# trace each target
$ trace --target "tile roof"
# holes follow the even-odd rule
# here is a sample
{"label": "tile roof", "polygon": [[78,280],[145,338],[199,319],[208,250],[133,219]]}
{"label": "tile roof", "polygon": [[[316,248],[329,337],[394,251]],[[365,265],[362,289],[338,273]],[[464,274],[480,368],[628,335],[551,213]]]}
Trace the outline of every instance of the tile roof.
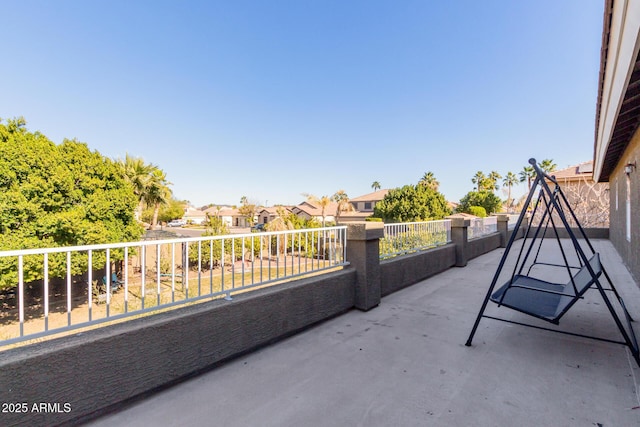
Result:
{"label": "tile roof", "polygon": [[381,189],[383,190],[374,191],[376,192],[366,194],[355,198],[349,199],[350,202],[369,201],[379,201],[383,199],[389,191],[388,189]]}
{"label": "tile roof", "polygon": [[587,161],[577,165],[571,166],[567,168],[560,170],[555,171],[551,173],[558,180],[569,181],[576,180],[580,180],[586,178],[591,179],[593,174],[593,161]]}
{"label": "tile roof", "polygon": [[[298,205],[293,208],[306,213],[311,216],[322,216],[322,209],[318,203],[307,200]],[[335,202],[331,202],[325,209],[324,216],[335,216],[337,211],[338,204]]]}

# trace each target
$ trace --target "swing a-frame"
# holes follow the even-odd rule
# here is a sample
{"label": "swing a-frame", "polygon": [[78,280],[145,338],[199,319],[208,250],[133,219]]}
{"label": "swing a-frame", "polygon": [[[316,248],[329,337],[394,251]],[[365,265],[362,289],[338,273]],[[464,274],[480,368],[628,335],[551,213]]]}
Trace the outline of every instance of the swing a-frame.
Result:
{"label": "swing a-frame", "polygon": [[[556,180],[541,170],[533,158],[528,161],[535,169],[535,179],[532,185],[524,206],[529,207],[537,194],[531,218],[540,218],[534,226],[530,221],[524,232],[524,237],[513,269],[506,282],[496,288],[497,284],[515,240],[523,224],[526,213],[526,207],[521,213],[506,246],[505,250],[465,345],[470,346],[482,318],[488,318],[549,331],[624,345],[628,347],[640,367],[640,361],[638,344],[631,322],[633,321],[622,299],[601,262],[599,253],[595,251],[585,232]],[[489,301],[551,323],[558,326],[560,320],[589,289],[598,290],[622,337],[622,341],[558,330],[487,315],[485,311]],[[543,241],[548,233],[556,240],[562,257],[562,264],[539,261],[540,254],[544,254]],[[542,280],[531,274],[533,266],[543,266],[543,268],[560,268],[566,271],[567,281],[559,282]],[[627,327],[624,326],[609,297],[612,293],[617,301],[626,321]],[[563,246],[557,228],[562,228],[570,240],[569,250]],[[578,265],[570,265],[568,250],[575,251]],[[567,219],[567,214],[577,226],[576,232],[571,228]],[[607,289],[601,283],[606,279]],[[533,262],[528,260],[533,254]]]}

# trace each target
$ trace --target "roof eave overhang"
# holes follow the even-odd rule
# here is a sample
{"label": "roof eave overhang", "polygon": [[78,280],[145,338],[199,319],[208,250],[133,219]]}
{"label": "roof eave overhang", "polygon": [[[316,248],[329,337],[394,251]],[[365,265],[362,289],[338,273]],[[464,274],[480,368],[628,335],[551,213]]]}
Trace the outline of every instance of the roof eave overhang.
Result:
{"label": "roof eave overhang", "polygon": [[597,105],[594,153],[594,181],[599,182],[608,181],[610,175],[638,127],[640,120],[640,62],[638,61],[640,25],[640,0],[615,1],[607,0],[605,6]]}

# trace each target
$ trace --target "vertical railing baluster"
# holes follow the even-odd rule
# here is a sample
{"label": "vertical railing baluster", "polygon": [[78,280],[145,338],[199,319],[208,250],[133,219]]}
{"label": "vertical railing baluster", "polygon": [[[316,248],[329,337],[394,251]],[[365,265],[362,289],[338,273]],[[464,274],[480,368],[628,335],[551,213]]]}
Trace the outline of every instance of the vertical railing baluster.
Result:
{"label": "vertical railing baluster", "polygon": [[146,281],[146,245],[142,244],[141,247],[141,308],[144,309],[145,307]]}
{"label": "vertical railing baluster", "polygon": [[157,305],[160,306],[161,302],[161,245],[157,243],[156,248],[156,283],[157,301]]}
{"label": "vertical railing baluster", "polygon": [[198,296],[200,297],[202,293],[201,288],[201,282],[202,262],[202,241],[198,241],[198,246],[197,244],[198,250]]}
{"label": "vertical railing baluster", "polygon": [[223,237],[221,240],[220,238],[221,246],[221,289],[224,293],[225,287],[225,242]]}
{"label": "vertical railing baluster", "polygon": [[23,256],[19,254],[18,259],[18,295],[19,313],[20,333],[20,337],[24,337],[24,279]]}
{"label": "vertical railing baluster", "polygon": [[174,303],[175,301],[175,264],[176,266],[175,257],[175,243],[172,243],[171,246],[171,302]]}
{"label": "vertical railing baluster", "polygon": [[124,312],[128,314],[128,301],[129,271],[129,264],[128,251],[129,247],[127,245],[124,249],[124,305]]}
{"label": "vertical railing baluster", "polygon": [[67,320],[68,326],[71,326],[71,252],[67,250],[66,255],[66,262],[67,272],[66,276],[67,288]]}
{"label": "vertical railing baluster", "polygon": [[93,291],[93,271],[92,264],[93,266],[92,257],[93,253],[92,250],[88,250],[88,255],[87,253],[88,259],[87,275],[88,297],[88,309],[89,321],[92,321]]}
{"label": "vertical railing baluster", "polygon": [[254,285],[255,281],[255,276],[254,278],[255,272],[255,241],[254,236],[251,236],[251,285]]}
{"label": "vertical railing baluster", "polygon": [[110,310],[111,290],[110,261],[110,250],[108,247],[105,252],[105,275],[106,297],[106,318],[110,317]]}
{"label": "vertical railing baluster", "polygon": [[[44,263],[43,279],[44,303],[44,311],[45,331],[49,331],[49,276],[48,253],[44,253],[43,263]],[[90,305],[89,306],[89,320],[91,320]]]}
{"label": "vertical railing baluster", "polygon": [[185,289],[185,298],[189,300],[189,246],[191,246],[187,243],[184,244],[185,249],[185,253],[183,263],[183,279],[184,281],[183,286]]}
{"label": "vertical railing baluster", "polygon": [[301,266],[302,259],[301,242],[302,233],[299,230],[298,235],[298,251],[297,249],[298,257],[298,273],[299,275],[302,271]]}
{"label": "vertical railing baluster", "polygon": [[209,240],[210,251],[209,260],[210,281],[210,294],[213,294],[213,239]]}
{"label": "vertical railing baluster", "polygon": [[246,238],[242,237],[241,258],[242,265],[241,267],[242,279],[241,281],[242,285],[240,286],[244,287],[245,285],[245,239]]}
{"label": "vertical railing baluster", "polygon": [[235,289],[235,262],[236,258],[235,251],[235,240],[233,237],[231,240],[231,282],[231,287],[234,291]]}
{"label": "vertical railing baluster", "polygon": [[272,247],[271,249],[272,243],[271,244],[272,239],[272,235],[267,237],[268,241],[268,280],[271,280],[271,263]]}
{"label": "vertical railing baluster", "polygon": [[259,239],[260,239],[259,247],[260,253],[259,251],[260,261],[260,282],[264,281],[263,280],[263,259],[264,257],[263,252],[264,248],[263,241],[263,235],[261,234]]}

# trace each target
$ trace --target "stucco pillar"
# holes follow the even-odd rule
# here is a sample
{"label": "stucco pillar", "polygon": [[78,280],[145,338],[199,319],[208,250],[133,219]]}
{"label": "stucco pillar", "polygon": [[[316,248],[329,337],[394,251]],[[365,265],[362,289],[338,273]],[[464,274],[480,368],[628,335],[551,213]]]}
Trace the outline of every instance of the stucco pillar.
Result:
{"label": "stucco pillar", "polygon": [[384,236],[384,224],[380,222],[356,222],[348,224],[347,237],[347,259],[357,272],[357,276],[355,292],[355,307],[361,310],[366,311],[379,305],[381,297],[379,239]]}
{"label": "stucco pillar", "polygon": [[455,245],[456,261],[456,267],[463,267],[467,265],[468,228],[470,224],[470,219],[458,218],[451,218],[451,237],[452,241]]}
{"label": "stucco pillar", "polygon": [[497,230],[501,236],[500,247],[505,248],[507,244],[509,237],[509,232],[508,228],[509,216],[502,214],[497,216]]}

